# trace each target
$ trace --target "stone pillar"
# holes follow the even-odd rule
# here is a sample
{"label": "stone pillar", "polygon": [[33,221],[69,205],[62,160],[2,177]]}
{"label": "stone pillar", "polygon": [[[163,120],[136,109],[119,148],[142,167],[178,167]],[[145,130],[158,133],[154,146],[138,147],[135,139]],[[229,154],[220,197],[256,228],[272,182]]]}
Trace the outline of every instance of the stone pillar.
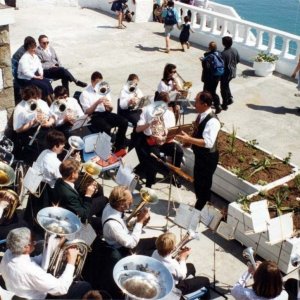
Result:
{"label": "stone pillar", "polygon": [[9,116],[10,115],[15,105],[14,96],[13,82],[11,64],[10,42],[9,35],[9,26],[8,24],[12,23],[13,18],[10,14],[12,9],[0,4],[0,110],[7,110]]}

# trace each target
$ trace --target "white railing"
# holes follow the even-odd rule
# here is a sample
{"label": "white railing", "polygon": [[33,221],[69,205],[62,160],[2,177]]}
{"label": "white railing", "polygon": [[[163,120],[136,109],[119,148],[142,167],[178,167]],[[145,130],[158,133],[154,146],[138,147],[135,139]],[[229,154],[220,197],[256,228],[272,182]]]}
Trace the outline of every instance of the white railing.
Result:
{"label": "white railing", "polygon": [[[206,47],[210,41],[215,40],[221,50],[222,46],[221,41],[222,37],[228,35],[232,36],[234,42],[234,46],[239,52],[242,59],[250,62],[259,51],[266,51],[278,55],[279,59],[276,65],[276,71],[287,75],[291,74],[293,69],[297,63],[300,52],[300,36],[292,34],[269,27],[228,16],[206,9],[188,5],[179,2],[175,2],[175,6],[178,11],[182,11],[182,16],[187,15],[189,10],[191,15],[191,22],[192,28],[196,31],[191,36],[191,40],[201,45]],[[178,29],[174,35],[179,35]]]}

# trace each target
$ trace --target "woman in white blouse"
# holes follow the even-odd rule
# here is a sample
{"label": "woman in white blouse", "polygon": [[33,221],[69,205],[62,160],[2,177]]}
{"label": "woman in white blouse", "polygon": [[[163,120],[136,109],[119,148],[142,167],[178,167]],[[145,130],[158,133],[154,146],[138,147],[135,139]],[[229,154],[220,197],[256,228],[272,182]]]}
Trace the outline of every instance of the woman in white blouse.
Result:
{"label": "woman in white blouse", "polygon": [[[261,263],[257,262],[258,265],[256,271],[251,265],[248,269],[234,286],[231,293],[234,298],[238,300],[263,300],[267,299],[280,300],[287,300],[288,296],[287,292],[283,288],[283,284],[282,277],[277,265],[273,262],[269,261],[265,261]],[[252,288],[247,288],[246,285],[247,280],[250,274],[253,275],[254,285],[253,283]]]}
{"label": "woman in white blouse", "polygon": [[36,53],[36,42],[33,40],[29,40],[24,42],[24,47],[26,51],[21,58],[19,62],[18,69],[18,80],[21,86],[36,85],[42,92],[42,99],[47,100],[50,104],[53,100],[52,98],[53,90],[51,84],[49,80],[43,77],[43,70],[42,65],[38,57],[35,53]]}

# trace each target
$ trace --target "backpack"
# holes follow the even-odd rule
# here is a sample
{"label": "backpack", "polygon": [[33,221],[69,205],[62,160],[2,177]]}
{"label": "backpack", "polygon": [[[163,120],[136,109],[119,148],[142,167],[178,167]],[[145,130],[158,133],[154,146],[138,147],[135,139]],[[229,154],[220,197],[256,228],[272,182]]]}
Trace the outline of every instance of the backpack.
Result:
{"label": "backpack", "polygon": [[165,17],[164,20],[164,24],[167,25],[173,25],[177,24],[177,20],[176,19],[174,10],[171,8],[167,8],[167,12]]}
{"label": "backpack", "polygon": [[208,55],[205,59],[208,63],[211,71],[214,76],[222,76],[224,73],[224,62],[219,52],[215,52],[213,53]]}

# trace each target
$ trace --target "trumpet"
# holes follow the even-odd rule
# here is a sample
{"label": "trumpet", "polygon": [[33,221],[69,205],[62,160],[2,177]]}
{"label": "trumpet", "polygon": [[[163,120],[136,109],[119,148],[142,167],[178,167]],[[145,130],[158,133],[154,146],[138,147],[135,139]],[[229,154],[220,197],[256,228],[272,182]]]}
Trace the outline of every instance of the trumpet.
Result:
{"label": "trumpet", "polygon": [[149,188],[142,188],[140,191],[141,200],[137,206],[133,211],[127,218],[126,221],[127,226],[129,226],[129,223],[132,218],[137,216],[140,211],[148,204],[155,204],[158,202],[158,198],[156,192],[153,190]]}
{"label": "trumpet", "polygon": [[172,254],[171,252],[172,258],[178,258],[178,257],[184,246],[192,240],[196,239],[199,240],[199,233],[192,231],[194,230],[189,229],[188,231],[177,245],[173,251],[172,250]]}

